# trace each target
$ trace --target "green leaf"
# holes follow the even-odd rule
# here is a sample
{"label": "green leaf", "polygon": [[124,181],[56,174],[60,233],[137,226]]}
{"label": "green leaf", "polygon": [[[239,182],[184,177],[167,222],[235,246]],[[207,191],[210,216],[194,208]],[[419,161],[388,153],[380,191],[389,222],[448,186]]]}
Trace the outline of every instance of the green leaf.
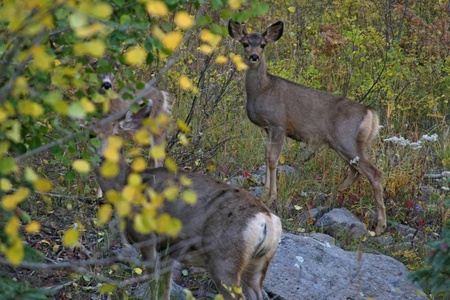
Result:
{"label": "green leaf", "polygon": [[101,147],[101,143],[100,139],[96,138],[93,138],[90,140],[92,145],[96,148],[100,148]]}
{"label": "green leaf", "polygon": [[70,117],[75,118],[84,119],[86,115],[84,108],[81,103],[77,102],[72,102],[69,107],[68,114]]}
{"label": "green leaf", "polygon": [[13,158],[7,157],[3,157],[1,158],[0,159],[0,173],[4,175],[8,175],[9,174],[13,171],[17,170],[17,166]]}

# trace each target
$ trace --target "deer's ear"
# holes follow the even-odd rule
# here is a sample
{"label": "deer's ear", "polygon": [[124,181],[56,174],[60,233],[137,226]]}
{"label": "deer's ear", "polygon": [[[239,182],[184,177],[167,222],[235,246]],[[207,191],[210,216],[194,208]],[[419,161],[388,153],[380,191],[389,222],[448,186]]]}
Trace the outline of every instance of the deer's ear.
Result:
{"label": "deer's ear", "polygon": [[237,40],[240,41],[244,38],[246,34],[245,31],[245,25],[241,23],[232,21],[230,17],[228,24],[228,30],[229,34],[232,38]]}
{"label": "deer's ear", "polygon": [[150,99],[148,99],[148,103],[145,103],[141,104],[140,109],[136,112],[128,111],[125,116],[125,119],[119,122],[119,125],[122,130],[135,130],[137,129],[141,126],[141,122],[150,115],[151,110],[153,101]]}
{"label": "deer's ear", "polygon": [[263,33],[263,37],[268,41],[266,42],[274,42],[280,39],[283,34],[284,27],[284,23],[283,21],[279,21],[269,26],[269,28]]}

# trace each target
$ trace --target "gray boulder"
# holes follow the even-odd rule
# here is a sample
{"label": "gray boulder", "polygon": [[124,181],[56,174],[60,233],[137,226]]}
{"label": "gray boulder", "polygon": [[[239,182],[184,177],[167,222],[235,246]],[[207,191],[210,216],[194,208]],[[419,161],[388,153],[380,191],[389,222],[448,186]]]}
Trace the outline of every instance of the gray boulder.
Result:
{"label": "gray boulder", "polygon": [[371,298],[378,299],[403,299],[428,299],[419,295],[424,293],[406,278],[408,272],[406,267],[401,263],[390,257],[383,255],[378,255],[346,251],[327,242],[320,241],[309,236],[299,236],[287,233],[283,233],[277,252],[270,266],[263,286],[270,295],[276,295],[275,299],[300,300],[304,299],[311,300],[337,300],[348,299],[359,300]]}
{"label": "gray boulder", "polygon": [[368,232],[365,226],[358,218],[345,208],[335,208],[318,219],[315,225],[318,229],[338,235],[345,233],[359,239]]}

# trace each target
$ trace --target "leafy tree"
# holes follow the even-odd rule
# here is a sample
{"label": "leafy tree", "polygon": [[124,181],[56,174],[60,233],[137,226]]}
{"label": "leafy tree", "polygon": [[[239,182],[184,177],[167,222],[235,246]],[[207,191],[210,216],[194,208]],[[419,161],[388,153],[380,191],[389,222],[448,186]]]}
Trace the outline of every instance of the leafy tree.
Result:
{"label": "leafy tree", "polygon": [[[269,5],[236,0],[228,1],[215,0],[209,3],[202,1],[145,0],[134,2],[119,0],[101,1],[53,0],[11,0],[3,3],[0,9],[2,32],[0,47],[0,200],[2,212],[0,218],[2,224],[0,249],[6,260],[2,258],[2,263],[19,266],[30,260],[23,242],[23,235],[39,233],[40,223],[21,214],[20,207],[28,207],[35,198],[32,193],[38,193],[50,204],[49,193],[61,188],[58,182],[70,182],[87,177],[93,163],[99,162],[99,157],[90,153],[89,148],[98,145],[98,139],[88,140],[86,134],[94,125],[84,130],[79,127],[77,120],[90,121],[92,117],[108,114],[111,96],[115,93],[98,93],[99,80],[97,74],[114,71],[114,66],[120,66],[118,88],[131,87],[131,91],[124,94],[125,100],[137,102],[134,92],[144,90],[158,81],[176,62],[182,50],[182,46],[189,38],[199,36],[200,43],[199,52],[212,56],[227,28],[214,23],[213,17],[205,13],[205,8],[217,10],[217,17],[243,19],[266,12]],[[98,224],[106,224],[109,220],[113,207],[117,209],[117,197],[121,195],[109,193],[107,198],[114,205],[106,204],[99,209]],[[66,247],[78,246],[82,224],[65,231],[62,241]],[[183,74],[177,81],[184,90],[194,90],[191,79]],[[149,76],[145,76],[146,85],[139,74],[151,68],[161,69],[151,81]],[[58,172],[52,175],[36,161],[36,156],[41,163],[54,165]],[[116,169],[111,163],[109,168],[102,168],[104,176],[113,176]],[[164,158],[164,148],[151,150],[150,156]],[[178,121],[181,139],[187,130],[184,122]],[[165,233],[176,234],[179,228],[168,225]],[[93,57],[98,60],[97,69],[90,68],[89,63]],[[143,226],[138,229],[147,233],[154,229]],[[124,111],[108,120],[118,119],[127,112]],[[176,164],[168,159],[168,166],[176,170]],[[194,202],[195,195],[188,195],[185,200]],[[76,139],[86,144],[87,148],[80,148]],[[218,62],[226,62],[227,58],[220,55]],[[51,161],[43,159],[41,155],[50,155]],[[115,151],[120,150],[122,143],[118,141]]]}

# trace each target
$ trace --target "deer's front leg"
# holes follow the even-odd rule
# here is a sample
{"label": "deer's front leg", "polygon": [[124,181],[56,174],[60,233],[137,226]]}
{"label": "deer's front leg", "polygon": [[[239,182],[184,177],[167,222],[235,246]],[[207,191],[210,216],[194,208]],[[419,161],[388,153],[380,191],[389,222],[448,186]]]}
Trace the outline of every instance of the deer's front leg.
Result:
{"label": "deer's front leg", "polygon": [[285,133],[283,127],[269,127],[268,134],[268,140],[266,146],[266,183],[265,190],[268,185],[269,193],[269,201],[268,205],[270,205],[276,200],[277,196],[277,186],[276,181],[278,160],[280,156],[284,143]]}

